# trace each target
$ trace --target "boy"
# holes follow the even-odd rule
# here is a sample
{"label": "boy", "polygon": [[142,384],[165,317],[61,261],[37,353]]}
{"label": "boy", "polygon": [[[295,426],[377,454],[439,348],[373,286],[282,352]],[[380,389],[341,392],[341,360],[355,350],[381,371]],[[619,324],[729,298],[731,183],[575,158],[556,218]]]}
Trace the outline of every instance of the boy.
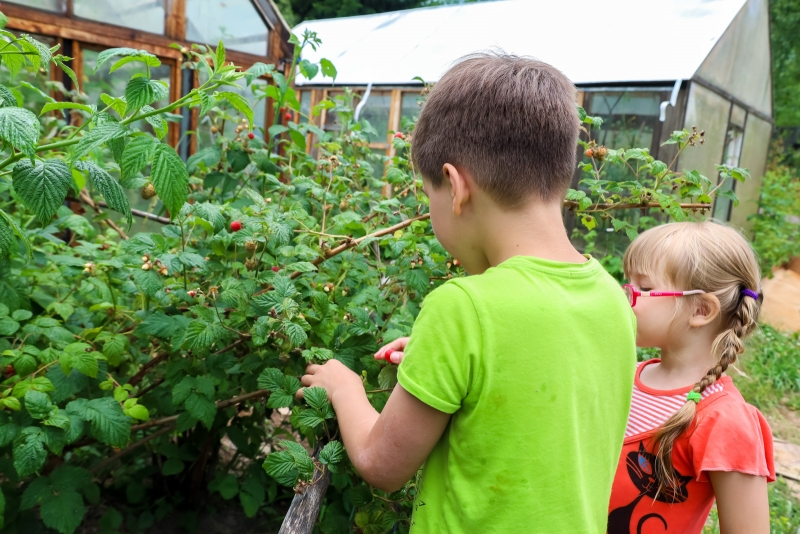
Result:
{"label": "boy", "polygon": [[581,255],[570,243],[562,221],[561,205],[574,171],[579,124],[574,86],[555,68],[530,58],[480,53],[463,60],[448,71],[430,93],[413,135],[412,156],[430,200],[431,223],[438,239],[472,276],[447,282],[427,296],[398,371],[398,383],[381,415],[370,406],[359,377],[338,361],[309,366],[301,384],[326,388],[336,413],[345,445],[355,468],[370,484],[390,492],[401,488],[422,466],[412,520],[412,533],[605,533],[609,495],[625,429],[635,365],[635,328],[630,306],[618,285],[595,260]]}

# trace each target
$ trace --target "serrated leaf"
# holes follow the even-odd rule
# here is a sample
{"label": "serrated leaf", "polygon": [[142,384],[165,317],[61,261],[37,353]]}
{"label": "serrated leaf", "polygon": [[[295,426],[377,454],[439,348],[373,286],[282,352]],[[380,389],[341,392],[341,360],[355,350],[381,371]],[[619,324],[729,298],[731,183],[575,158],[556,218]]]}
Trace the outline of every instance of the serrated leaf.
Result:
{"label": "serrated leaf", "polygon": [[307,428],[312,430],[325,421],[323,418],[313,410],[304,410],[299,413],[294,421],[301,429]]}
{"label": "serrated leaf", "polygon": [[43,466],[47,454],[44,449],[44,437],[42,432],[39,428],[33,427],[26,427],[20,434],[15,441],[13,450],[14,466],[20,478],[24,478],[39,470]]}
{"label": "serrated leaf", "polygon": [[94,437],[103,443],[117,447],[125,447],[130,436],[130,418],[124,414],[119,404],[112,397],[104,397],[88,401],[85,406],[84,419],[91,422],[90,431]]}
{"label": "serrated leaf", "polygon": [[155,57],[147,51],[124,47],[120,48],[113,48],[102,51],[98,54],[97,61],[95,65],[95,72],[109,59],[116,56],[150,56]]}
{"label": "serrated leaf", "polygon": [[120,117],[124,116],[127,108],[127,104],[123,98],[117,98],[103,93],[99,96],[103,102],[112,109],[117,112]]}
{"label": "serrated leaf", "polygon": [[307,339],[307,335],[304,330],[299,324],[286,320],[283,323],[284,329],[291,343],[295,346],[299,346],[303,344]]}
{"label": "serrated leaf", "polygon": [[82,104],[71,102],[52,102],[45,104],[40,112],[40,116],[50,111],[57,110],[70,109],[74,109],[83,111],[90,114],[94,114],[94,110],[89,106]]}
{"label": "serrated leaf", "polygon": [[188,398],[195,386],[195,377],[184,377],[180,382],[173,387],[172,394],[172,399],[173,405],[180,405]]}
{"label": "serrated leaf", "polygon": [[160,66],[161,64],[160,60],[155,56],[138,54],[123,57],[115,62],[109,70],[109,74],[114,72],[125,65],[134,62],[140,62],[152,68]]}
{"label": "serrated leaf", "polygon": [[[4,141],[26,155],[28,158],[33,159],[40,135],[40,125],[38,119],[35,114],[26,109],[17,107],[0,107],[0,140]],[[3,55],[4,61],[10,56]]]}
{"label": "serrated leaf", "polygon": [[283,388],[284,376],[280,370],[273,368],[265,368],[258,377],[258,387],[270,391],[276,391]]}
{"label": "serrated leaf", "polygon": [[26,249],[28,259],[32,259],[32,250],[31,245],[27,237],[22,230],[17,224],[7,213],[0,209],[0,227],[4,224],[22,241]]}
{"label": "serrated leaf", "polygon": [[322,464],[339,464],[343,459],[345,450],[341,442],[337,441],[331,441],[325,445],[319,454],[319,459]]}
{"label": "serrated leaf", "polygon": [[169,145],[159,143],[155,148],[151,170],[152,181],[158,195],[169,212],[171,218],[176,217],[188,198],[188,173],[183,161]]}
{"label": "serrated leaf", "polygon": [[193,320],[188,324],[183,344],[183,348],[190,350],[203,352],[207,350],[216,342],[220,340],[226,331],[217,323],[209,323],[199,320]]}
{"label": "serrated leaf", "polygon": [[308,405],[317,410],[324,413],[324,411],[328,403],[327,392],[323,387],[312,387],[303,389],[303,396]]}
{"label": "serrated leaf", "polygon": [[103,169],[93,162],[87,161],[77,161],[75,164],[76,168],[87,171],[91,180],[93,185],[104,198],[108,207],[126,216],[129,229],[132,224],[132,215],[128,199],[124,191],[117,181]]}
{"label": "serrated leaf", "polygon": [[52,402],[47,394],[45,393],[33,390],[28,390],[24,396],[26,409],[33,419],[45,419],[53,408]]}
{"label": "serrated leaf", "polygon": [[239,94],[226,91],[219,92],[214,96],[218,99],[223,99],[230,103],[234,108],[246,117],[251,128],[254,126],[254,114],[247,100]]}
{"label": "serrated leaf", "polygon": [[266,74],[273,72],[275,68],[275,66],[271,64],[268,65],[261,62],[255,62],[245,73],[246,82],[248,86],[252,83],[252,81]]}
{"label": "serrated leaf", "polygon": [[271,393],[267,402],[267,407],[272,409],[287,407],[291,406],[294,399],[293,396],[282,389],[278,389]]}
{"label": "serrated leaf", "polygon": [[209,429],[211,428],[216,414],[217,408],[216,404],[204,395],[197,393],[191,393],[185,402],[185,407],[189,414],[202,422]]}
{"label": "serrated leaf", "polygon": [[123,138],[129,134],[129,129],[120,123],[115,121],[107,121],[102,124],[97,126],[84,135],[80,140],[70,156],[72,161],[77,160],[83,157],[93,150],[110,141]]}
{"label": "serrated leaf", "polygon": [[234,476],[229,474],[222,478],[219,484],[218,490],[223,499],[229,500],[237,495],[239,491],[239,484],[237,478]]}
{"label": "serrated leaf", "polygon": [[217,72],[224,67],[225,60],[226,56],[226,53],[224,45],[222,41],[220,41],[216,50],[215,55],[214,69],[216,73]]}
{"label": "serrated leaf", "polygon": [[80,524],[86,512],[83,500],[80,494],[74,491],[62,491],[60,492],[49,492],[42,500],[40,506],[40,514],[42,521],[45,525],[58,531],[62,534],[72,534]]}
{"label": "serrated leaf", "polygon": [[18,434],[20,429],[16,424],[12,423],[7,423],[0,426],[0,447],[4,447],[10,443]]}
{"label": "serrated leaf", "polygon": [[156,146],[158,142],[153,138],[149,136],[137,136],[132,139],[125,148],[122,155],[121,165],[121,174],[123,178],[129,178],[134,176],[144,169],[152,160]]}
{"label": "serrated leaf", "polygon": [[28,160],[22,160],[17,163],[12,173],[13,184],[14,188],[28,207],[32,209],[39,219],[44,223],[48,222],[63,202],[69,189],[72,179],[71,171],[63,161],[56,159],[51,159],[43,161],[36,161],[35,165]]}
{"label": "serrated leaf", "polygon": [[125,90],[125,97],[129,111],[138,110],[145,106],[161,100],[168,97],[169,91],[168,86],[162,82],[144,77],[130,79]]}
{"label": "serrated leaf", "polygon": [[0,107],[20,107],[14,94],[4,85],[0,84]]}
{"label": "serrated leaf", "polygon": [[286,451],[280,451],[268,455],[263,464],[263,467],[267,473],[269,475],[277,479],[294,471],[296,474],[295,462],[294,458],[290,452]]}

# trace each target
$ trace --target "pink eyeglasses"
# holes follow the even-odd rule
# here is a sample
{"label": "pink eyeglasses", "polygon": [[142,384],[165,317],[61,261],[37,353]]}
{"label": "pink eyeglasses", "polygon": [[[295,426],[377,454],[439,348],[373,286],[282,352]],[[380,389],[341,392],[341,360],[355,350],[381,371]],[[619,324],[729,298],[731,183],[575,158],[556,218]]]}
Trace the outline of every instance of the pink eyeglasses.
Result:
{"label": "pink eyeglasses", "polygon": [[638,297],[678,297],[706,293],[702,290],[676,291],[674,292],[650,291],[641,291],[632,285],[630,284],[624,284],[623,288],[632,307],[635,307]]}

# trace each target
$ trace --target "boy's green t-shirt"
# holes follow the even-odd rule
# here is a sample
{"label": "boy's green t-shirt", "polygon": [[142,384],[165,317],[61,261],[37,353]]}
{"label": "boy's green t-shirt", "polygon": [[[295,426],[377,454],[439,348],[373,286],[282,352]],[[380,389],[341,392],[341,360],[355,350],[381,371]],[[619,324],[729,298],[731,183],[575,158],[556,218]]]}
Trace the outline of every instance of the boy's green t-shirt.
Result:
{"label": "boy's green t-shirt", "polygon": [[582,264],[564,263],[517,255],[480,275],[450,281],[431,293],[424,302],[398,372],[399,384],[422,402],[452,415],[449,425],[420,472],[412,520],[412,533],[605,533],[611,487],[619,457],[630,404],[636,360],[635,318],[620,285],[593,258]]}

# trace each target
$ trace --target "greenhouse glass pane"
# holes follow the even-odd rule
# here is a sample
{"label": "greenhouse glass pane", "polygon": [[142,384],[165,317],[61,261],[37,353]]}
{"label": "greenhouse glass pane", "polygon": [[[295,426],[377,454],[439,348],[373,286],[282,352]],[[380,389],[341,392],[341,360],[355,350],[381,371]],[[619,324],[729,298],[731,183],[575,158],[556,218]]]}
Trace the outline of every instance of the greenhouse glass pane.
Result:
{"label": "greenhouse glass pane", "polygon": [[216,47],[221,39],[227,48],[262,56],[267,54],[268,29],[257,10],[249,0],[187,0],[186,5],[187,27],[186,40]]}
{"label": "greenhouse glass pane", "polygon": [[8,0],[7,3],[21,5],[28,7],[61,13],[66,12],[66,0]]}
{"label": "greenhouse glass pane", "polygon": [[[101,109],[107,107],[100,98],[101,92],[116,97],[124,95],[127,82],[134,74],[145,72],[141,63],[128,63],[109,75],[109,70],[113,60],[105,63],[96,73],[95,69],[99,52],[91,49],[84,49],[82,53],[83,63],[83,78],[81,82],[81,88],[88,98],[88,103],[96,105]],[[171,66],[163,64],[159,66],[151,68],[151,79],[171,84]],[[136,126],[144,131],[153,132],[152,127],[144,121],[140,121]],[[150,105],[157,109],[169,104],[169,97]]]}
{"label": "greenhouse glass pane", "polygon": [[73,8],[75,16],[91,20],[163,35],[165,31],[165,0],[127,0],[123,2],[116,0],[74,0]]}
{"label": "greenhouse glass pane", "polygon": [[303,124],[308,122],[308,118],[311,114],[311,103],[312,91],[302,91],[300,97],[300,105],[301,103],[300,112],[300,116],[299,123]]}
{"label": "greenhouse glass pane", "polygon": [[[744,134],[743,130],[739,127],[733,125],[727,130],[725,150],[722,163],[730,167],[737,167],[739,164]],[[713,218],[726,221],[730,219],[732,203],[730,199],[718,197],[714,205]],[[720,187],[720,192],[731,190],[735,191],[736,183],[733,179],[727,179],[724,184]]]}
{"label": "greenhouse glass pane", "polygon": [[371,141],[385,143],[387,138],[389,126],[389,119],[391,103],[391,93],[372,93],[368,98],[360,113],[359,120],[367,120],[378,135],[370,135]]}

